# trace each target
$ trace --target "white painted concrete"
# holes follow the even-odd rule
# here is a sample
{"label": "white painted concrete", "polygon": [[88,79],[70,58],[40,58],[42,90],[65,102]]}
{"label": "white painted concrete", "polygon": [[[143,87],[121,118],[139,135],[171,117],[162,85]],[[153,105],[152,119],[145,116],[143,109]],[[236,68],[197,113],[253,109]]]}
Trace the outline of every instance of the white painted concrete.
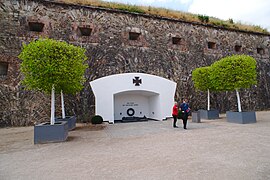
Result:
{"label": "white painted concrete", "polygon": [[127,113],[128,109],[132,108],[135,112],[134,116],[138,117],[142,117],[145,116],[151,118],[152,116],[152,110],[150,113],[150,106],[153,106],[153,103],[151,103],[151,99],[155,98],[158,99],[158,94],[151,92],[141,91],[137,90],[139,91],[130,91],[119,93],[114,95],[114,120],[120,120],[124,117],[128,117],[129,116]]}
{"label": "white painted concrete", "polygon": [[[119,120],[123,117],[128,117],[127,110],[131,107],[135,112],[134,116],[142,117],[145,116],[149,118],[160,120],[164,119],[167,117],[171,117],[171,110],[174,102],[174,98],[176,87],[176,83],[161,77],[156,76],[148,74],[140,73],[126,73],[124,74],[119,74],[108,76],[94,80],[90,84],[94,93],[95,97],[96,114],[103,117],[104,121],[108,121],[114,123],[114,120]],[[135,85],[136,79],[137,76],[139,81],[140,79],[142,83],[138,83],[138,86]]]}

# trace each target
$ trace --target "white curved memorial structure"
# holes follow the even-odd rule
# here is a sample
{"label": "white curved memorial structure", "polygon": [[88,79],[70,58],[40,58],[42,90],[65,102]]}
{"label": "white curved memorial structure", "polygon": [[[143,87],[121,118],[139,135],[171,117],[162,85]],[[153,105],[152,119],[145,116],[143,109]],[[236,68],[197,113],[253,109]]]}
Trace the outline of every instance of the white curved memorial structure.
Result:
{"label": "white curved memorial structure", "polygon": [[115,120],[120,120],[124,117],[146,117],[152,119],[158,120],[162,120],[168,117],[171,117],[173,104],[174,104],[174,98],[176,87],[176,83],[167,79],[160,77],[148,74],[140,73],[126,73],[122,74],[119,74],[108,76],[94,80],[90,84],[94,93],[95,97],[95,105],[96,115],[101,115],[105,121],[108,121],[113,124]]}

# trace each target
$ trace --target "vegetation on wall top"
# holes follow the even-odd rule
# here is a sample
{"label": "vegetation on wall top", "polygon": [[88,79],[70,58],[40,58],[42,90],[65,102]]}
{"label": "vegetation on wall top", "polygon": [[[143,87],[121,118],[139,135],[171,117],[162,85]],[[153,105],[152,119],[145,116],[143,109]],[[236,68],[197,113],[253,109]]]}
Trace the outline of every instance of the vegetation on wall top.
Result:
{"label": "vegetation on wall top", "polygon": [[106,8],[121,10],[130,12],[135,13],[147,14],[157,16],[176,19],[185,21],[190,22],[195,22],[204,24],[208,25],[212,25],[226,28],[230,29],[247,31],[252,32],[256,32],[261,33],[268,34],[270,33],[266,29],[261,27],[257,25],[251,25],[243,24],[240,22],[235,23],[232,18],[225,21],[214,17],[210,17],[206,15],[198,15],[185,12],[177,11],[164,8],[157,8],[149,6],[141,6],[111,2],[106,2],[99,0],[53,0],[55,1],[63,3],[72,4],[87,5]]}

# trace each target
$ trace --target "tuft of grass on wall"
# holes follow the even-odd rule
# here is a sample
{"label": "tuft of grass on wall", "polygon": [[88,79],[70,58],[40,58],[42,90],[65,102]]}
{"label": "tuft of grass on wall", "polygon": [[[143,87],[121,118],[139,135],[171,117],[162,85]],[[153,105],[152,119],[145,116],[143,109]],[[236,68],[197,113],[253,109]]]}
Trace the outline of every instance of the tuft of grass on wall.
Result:
{"label": "tuft of grass on wall", "polygon": [[267,29],[261,27],[257,25],[251,25],[243,24],[240,22],[235,23],[231,18],[226,21],[213,17],[210,17],[206,15],[197,15],[185,12],[177,11],[164,8],[157,8],[149,6],[141,6],[111,2],[107,2],[99,0],[54,0],[61,3],[74,4],[87,5],[106,8],[114,9],[131,12],[134,13],[147,14],[151,15],[164,17],[176,19],[192,22],[197,22],[205,24],[209,24],[226,28],[255,32],[270,34],[267,30]]}

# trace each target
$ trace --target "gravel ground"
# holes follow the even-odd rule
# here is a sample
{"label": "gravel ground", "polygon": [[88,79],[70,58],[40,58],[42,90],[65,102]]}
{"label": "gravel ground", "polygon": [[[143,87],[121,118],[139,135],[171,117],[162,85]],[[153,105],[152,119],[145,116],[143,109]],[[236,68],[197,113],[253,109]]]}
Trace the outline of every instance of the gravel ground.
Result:
{"label": "gravel ground", "polygon": [[[233,180],[265,180],[270,179],[270,111],[257,112],[257,123],[253,124],[241,124],[227,123],[223,114],[219,120],[202,120],[202,123],[196,123],[188,122],[188,131],[181,128],[172,128],[172,120],[162,121],[154,121],[131,123],[102,124],[104,125],[95,126],[88,124],[77,124],[77,128],[69,133],[68,141],[61,143],[56,143],[36,145],[33,144],[33,127],[7,128],[0,129],[0,180],[38,179],[41,180],[46,179],[55,180],[62,179],[66,180],[73,179],[115,179],[119,180],[124,179],[147,179],[160,180],[178,179],[195,179],[220,180],[224,179]],[[177,124],[182,127],[181,120]]]}

